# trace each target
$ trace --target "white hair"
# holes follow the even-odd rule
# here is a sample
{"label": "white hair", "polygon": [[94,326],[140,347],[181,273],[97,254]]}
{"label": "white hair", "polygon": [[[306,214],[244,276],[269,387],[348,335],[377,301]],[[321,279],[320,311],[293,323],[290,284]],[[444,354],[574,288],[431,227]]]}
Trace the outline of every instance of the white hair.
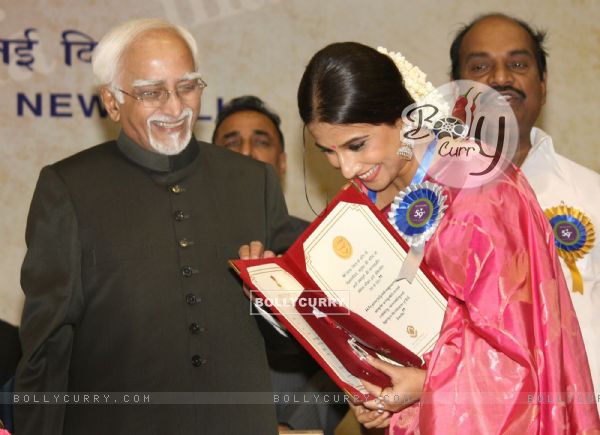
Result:
{"label": "white hair", "polygon": [[194,68],[196,71],[198,67],[197,50],[197,44],[190,32],[186,29],[159,18],[142,18],[126,22],[112,29],[106,34],[102,38],[94,50],[92,64],[93,70],[97,83],[101,86],[108,86],[114,89],[118,78],[122,55],[129,46],[141,35],[147,31],[152,30],[169,30],[178,34],[186,43],[192,55],[194,63]]}

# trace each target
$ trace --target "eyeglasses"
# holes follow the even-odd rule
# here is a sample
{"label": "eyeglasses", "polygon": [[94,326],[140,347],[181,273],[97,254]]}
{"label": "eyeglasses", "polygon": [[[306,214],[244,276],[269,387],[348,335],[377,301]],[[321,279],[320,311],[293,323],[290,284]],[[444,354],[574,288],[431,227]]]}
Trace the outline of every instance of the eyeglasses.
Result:
{"label": "eyeglasses", "polygon": [[166,103],[171,95],[174,92],[181,101],[190,101],[197,97],[203,89],[207,87],[207,83],[200,78],[196,79],[186,80],[179,83],[174,90],[169,90],[162,88],[142,88],[134,94],[128,92],[120,88],[115,88],[119,91],[129,96],[142,103],[145,107],[154,108],[160,107]]}

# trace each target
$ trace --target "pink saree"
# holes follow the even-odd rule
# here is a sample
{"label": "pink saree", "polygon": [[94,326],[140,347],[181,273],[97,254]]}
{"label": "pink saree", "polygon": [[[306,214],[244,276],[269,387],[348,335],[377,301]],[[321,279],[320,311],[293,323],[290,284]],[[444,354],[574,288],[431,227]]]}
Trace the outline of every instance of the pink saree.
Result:
{"label": "pink saree", "polygon": [[421,401],[393,415],[389,431],[391,435],[413,433],[436,434],[545,434],[584,433],[600,427],[587,359],[579,327],[554,246],[552,231],[529,186],[520,172],[511,166],[493,182],[478,188],[448,190],[450,205],[436,233],[427,244],[424,260],[450,296],[440,337],[434,349],[426,356],[427,373]]}

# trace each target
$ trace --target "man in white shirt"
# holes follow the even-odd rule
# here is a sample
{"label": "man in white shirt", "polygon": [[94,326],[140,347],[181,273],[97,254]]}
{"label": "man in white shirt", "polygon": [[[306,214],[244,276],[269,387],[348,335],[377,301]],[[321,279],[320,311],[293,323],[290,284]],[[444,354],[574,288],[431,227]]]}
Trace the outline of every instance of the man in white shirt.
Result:
{"label": "man in white shirt", "polygon": [[[561,238],[562,231],[572,235],[578,234],[582,243],[587,237],[587,246],[593,238],[593,229],[600,229],[600,206],[596,198],[600,190],[600,174],[580,165],[557,153],[550,136],[534,125],[545,102],[547,80],[546,53],[543,47],[545,33],[534,31],[526,22],[500,14],[490,14],[479,17],[461,29],[453,41],[450,51],[453,79],[467,79],[481,82],[495,89],[509,101],[517,119],[519,127],[519,143],[513,162],[523,171],[536,194],[541,207],[548,212],[555,231],[563,271],[571,292],[572,299],[579,321],[588,357],[595,390],[595,399],[600,407],[600,239],[590,248],[585,245],[581,248],[574,238]],[[582,254],[582,258],[573,258],[574,253]],[[568,231],[574,224],[578,232]],[[569,264],[569,252],[574,261]]]}

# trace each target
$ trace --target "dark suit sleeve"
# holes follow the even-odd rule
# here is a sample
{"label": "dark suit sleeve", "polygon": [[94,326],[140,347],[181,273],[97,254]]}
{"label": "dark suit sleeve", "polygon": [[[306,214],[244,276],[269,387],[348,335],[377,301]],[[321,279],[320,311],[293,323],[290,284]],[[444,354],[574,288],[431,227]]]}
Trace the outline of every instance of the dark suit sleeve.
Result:
{"label": "dark suit sleeve", "polygon": [[295,240],[296,236],[290,219],[285,201],[278,178],[271,165],[265,165],[266,171],[265,193],[266,199],[267,234],[266,247],[276,253],[283,253]]}
{"label": "dark suit sleeve", "polygon": [[[68,391],[68,376],[74,329],[82,309],[81,252],[76,215],[65,185],[52,167],[46,167],[41,172],[32,201],[27,222],[26,236],[27,250],[21,272],[21,284],[26,297],[20,329],[20,336],[23,355],[17,370],[15,392],[55,392]],[[19,435],[40,434],[62,434],[64,407],[55,405],[14,405],[15,430]]]}

